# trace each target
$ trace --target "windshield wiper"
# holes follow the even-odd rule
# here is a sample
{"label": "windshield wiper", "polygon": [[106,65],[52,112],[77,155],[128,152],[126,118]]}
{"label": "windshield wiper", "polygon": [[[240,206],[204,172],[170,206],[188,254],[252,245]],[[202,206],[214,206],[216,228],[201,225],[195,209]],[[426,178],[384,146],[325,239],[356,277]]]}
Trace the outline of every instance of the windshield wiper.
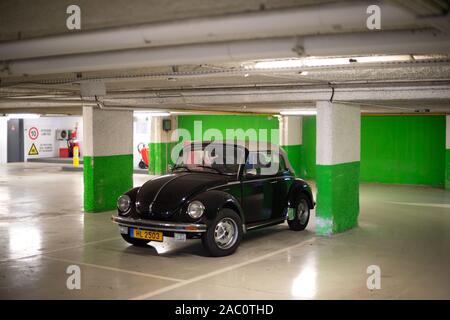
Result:
{"label": "windshield wiper", "polygon": [[216,171],[221,174],[226,174],[220,170],[217,168],[215,168],[210,166],[202,165],[196,165],[196,167],[206,168],[208,169],[212,169]]}

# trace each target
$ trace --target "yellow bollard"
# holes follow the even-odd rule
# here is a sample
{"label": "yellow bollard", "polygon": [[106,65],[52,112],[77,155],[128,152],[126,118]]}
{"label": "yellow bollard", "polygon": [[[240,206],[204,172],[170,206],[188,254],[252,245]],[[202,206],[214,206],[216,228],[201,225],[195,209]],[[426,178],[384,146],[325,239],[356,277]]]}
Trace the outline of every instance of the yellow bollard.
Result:
{"label": "yellow bollard", "polygon": [[73,165],[74,167],[78,167],[79,165],[79,148],[78,146],[74,146],[73,151]]}

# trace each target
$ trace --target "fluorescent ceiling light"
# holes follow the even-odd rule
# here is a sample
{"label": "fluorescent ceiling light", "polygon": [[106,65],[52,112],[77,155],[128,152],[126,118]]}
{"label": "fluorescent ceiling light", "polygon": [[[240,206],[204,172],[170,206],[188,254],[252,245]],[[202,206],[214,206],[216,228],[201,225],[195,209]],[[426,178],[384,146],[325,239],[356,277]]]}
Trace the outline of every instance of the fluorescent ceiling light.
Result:
{"label": "fluorescent ceiling light", "polygon": [[38,114],[8,114],[7,119],[35,119],[40,118],[40,115]]}
{"label": "fluorescent ceiling light", "polygon": [[262,61],[255,63],[254,68],[257,69],[264,69],[285,68],[289,68],[302,67],[304,66],[303,61],[303,59],[291,59],[287,60],[278,60],[266,61]]}
{"label": "fluorescent ceiling light", "polygon": [[412,60],[411,56],[407,55],[394,55],[390,56],[375,56],[357,57],[351,58],[357,61],[359,63],[372,63],[387,62],[404,61],[408,61]]}
{"label": "fluorescent ceiling light", "polygon": [[144,118],[154,116],[159,116],[163,117],[165,116],[169,116],[172,114],[169,112],[152,112],[144,111],[146,112],[140,111],[135,111],[135,116]]}
{"label": "fluorescent ceiling light", "polygon": [[305,67],[319,67],[323,66],[342,65],[346,65],[350,64],[350,62],[349,58],[323,58],[317,59],[319,58],[305,58],[303,62]]}
{"label": "fluorescent ceiling light", "polygon": [[292,68],[311,67],[315,67],[331,65],[341,65],[350,64],[349,58],[306,58],[302,59],[295,59],[281,60],[261,61],[254,64],[254,69],[273,69]]}
{"label": "fluorescent ceiling light", "polygon": [[349,65],[355,63],[380,63],[385,62],[408,61],[412,60],[411,56],[407,55],[388,55],[384,56],[357,56],[339,57],[327,58],[313,57],[294,59],[266,60],[257,62],[252,65],[248,65],[244,68],[249,69],[253,68],[256,69],[274,69],[291,68],[314,67],[330,66]]}
{"label": "fluorescent ceiling light", "polygon": [[306,110],[304,108],[303,110],[299,109],[293,109],[291,110],[284,110],[280,111],[280,114],[283,115],[287,116],[294,115],[316,115],[318,111],[309,109]]}

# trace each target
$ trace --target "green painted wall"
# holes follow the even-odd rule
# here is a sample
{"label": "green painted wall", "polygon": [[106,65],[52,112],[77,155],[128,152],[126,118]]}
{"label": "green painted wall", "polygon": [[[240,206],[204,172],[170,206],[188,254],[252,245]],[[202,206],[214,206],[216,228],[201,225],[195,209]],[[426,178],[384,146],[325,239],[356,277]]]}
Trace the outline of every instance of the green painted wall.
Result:
{"label": "green painted wall", "polygon": [[446,175],[445,182],[445,188],[449,190],[450,190],[450,149],[447,149],[446,152],[446,160],[445,177]]}
{"label": "green painted wall", "polygon": [[444,187],[445,159],[445,116],[363,116],[361,122],[361,182],[373,182],[403,184],[426,185],[437,187]]}
{"label": "green painted wall", "polygon": [[[226,129],[244,129],[242,130],[255,129],[257,130],[262,129],[278,129],[279,125],[278,118],[271,116],[240,115],[239,115],[187,115],[178,117],[178,128],[183,129],[187,129],[194,140],[194,121],[202,121],[202,125],[203,131],[211,128],[218,129],[224,136],[225,139]],[[270,137],[270,131],[267,131],[268,139],[260,139],[263,140],[272,141]],[[277,136],[274,142],[278,142],[279,137]]]}
{"label": "green painted wall", "polygon": [[302,152],[302,157],[303,159],[301,163],[300,168],[299,176],[305,179],[315,179],[316,175],[316,116],[303,116],[302,135],[302,141],[303,145]]}
{"label": "green painted wall", "polygon": [[[360,181],[401,184],[427,185],[437,187],[443,187],[450,184],[449,179],[449,165],[446,166],[445,133],[445,116],[362,116],[361,125],[361,164]],[[218,128],[224,135],[227,128],[241,128],[245,130],[252,128],[278,129],[278,121],[277,117],[259,116],[224,115],[226,116],[206,115],[208,116],[179,116],[179,128],[185,128],[193,135],[193,120],[201,120],[203,124],[203,130],[210,128]],[[287,150],[290,161],[297,175],[306,179],[316,179],[316,116],[304,116],[302,130],[302,147],[298,147],[298,154],[292,150]]]}
{"label": "green painted wall", "polygon": [[116,203],[118,196],[132,188],[133,184],[133,154],[128,155],[98,156],[84,156],[83,160],[84,172],[84,210],[87,212],[96,212],[112,210],[116,208]]}
{"label": "green painted wall", "polygon": [[290,145],[288,146],[282,146],[288,157],[290,163],[295,172],[296,176],[300,176],[302,159],[303,159],[302,150],[302,145]]}
{"label": "green painted wall", "polygon": [[173,143],[166,143],[163,142],[159,143],[149,143],[149,165],[148,169],[150,174],[155,175],[162,174],[166,173],[169,165],[173,164],[171,160],[171,154]]}
{"label": "green painted wall", "polygon": [[[399,184],[427,185],[437,187],[444,187],[445,180],[445,116],[362,116],[361,123],[361,166],[360,181]],[[315,179],[316,175],[315,156],[316,140],[316,132],[315,117],[305,117],[303,121],[303,162],[300,176],[310,179]]]}
{"label": "green painted wall", "polygon": [[317,165],[317,178],[316,183],[317,187],[316,228],[316,233],[320,235],[328,235],[332,233],[342,232],[356,226],[359,212],[359,182],[360,162],[347,163],[332,165]]}

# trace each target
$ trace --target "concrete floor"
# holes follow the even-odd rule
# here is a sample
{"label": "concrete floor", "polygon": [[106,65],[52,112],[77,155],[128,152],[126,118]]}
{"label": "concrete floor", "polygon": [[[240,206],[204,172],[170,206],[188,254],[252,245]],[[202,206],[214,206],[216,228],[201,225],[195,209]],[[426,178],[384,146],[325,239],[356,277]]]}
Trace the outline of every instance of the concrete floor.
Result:
{"label": "concrete floor", "polygon": [[[176,243],[170,240],[144,248],[131,247],[121,239],[116,226],[109,221],[112,212],[89,214],[82,213],[82,174],[78,172],[63,172],[58,165],[34,163],[0,165],[0,299],[263,299],[450,299],[450,192],[438,189],[418,187],[375,185],[361,185],[361,211],[358,228],[329,238],[314,236],[314,218],[305,232],[291,232],[286,224],[248,233],[234,255],[222,258],[206,257],[199,241]],[[366,270],[369,265],[378,265],[381,269],[381,290],[369,290],[366,285],[367,275]],[[78,265],[81,269],[81,290],[68,290],[66,268],[70,265]],[[135,174],[135,185],[141,184],[149,177]]]}

